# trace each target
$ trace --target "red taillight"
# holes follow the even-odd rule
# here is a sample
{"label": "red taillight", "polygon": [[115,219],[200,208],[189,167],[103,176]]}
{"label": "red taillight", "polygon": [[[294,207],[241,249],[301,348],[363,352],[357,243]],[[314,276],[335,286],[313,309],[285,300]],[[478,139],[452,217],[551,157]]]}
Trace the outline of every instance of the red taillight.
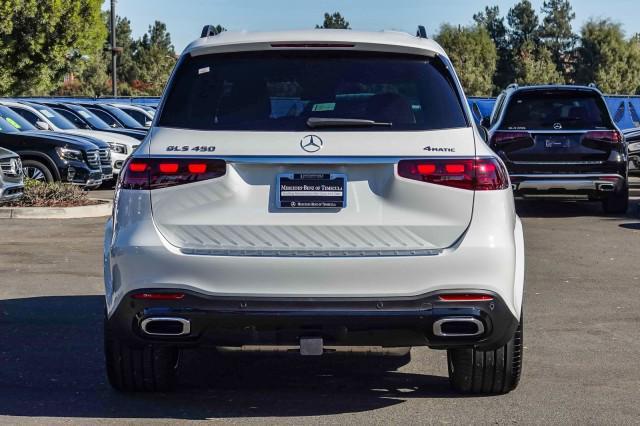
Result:
{"label": "red taillight", "polygon": [[132,172],[138,173],[140,172],[144,172],[147,167],[147,163],[131,162],[129,165],[128,169]]}
{"label": "red taillight", "polygon": [[158,167],[161,173],[165,173],[170,174],[177,173],[179,168],[179,164],[177,163],[163,163],[158,163]]}
{"label": "red taillight", "polygon": [[486,301],[490,301],[494,299],[491,295],[477,294],[446,294],[444,295],[439,295],[439,300],[447,302],[465,302]]}
{"label": "red taillight", "polygon": [[465,172],[465,165],[463,164],[445,164],[445,171],[450,174],[461,174]]}
{"label": "red taillight", "polygon": [[185,293],[150,293],[144,292],[146,293],[138,293],[131,296],[133,299],[146,300],[180,300],[185,297]]}
{"label": "red taillight", "polygon": [[494,158],[469,158],[467,159],[435,159],[413,160],[403,160],[398,163],[398,174],[402,177],[429,183],[470,190],[499,190],[508,188],[509,182],[507,172],[499,161]]}
{"label": "red taillight", "polygon": [[202,163],[192,163],[188,165],[188,169],[190,173],[198,174],[205,173],[207,168],[206,164]]}
{"label": "red taillight", "polygon": [[130,160],[128,164],[123,170],[120,180],[121,187],[125,189],[158,189],[216,178],[226,174],[226,161],[217,159],[203,159],[195,160],[181,159],[137,158],[134,160]]}
{"label": "red taillight", "polygon": [[491,139],[491,143],[497,145],[513,142],[520,139],[532,139],[532,135],[528,132],[516,131],[497,131]]}
{"label": "red taillight", "polygon": [[585,139],[615,144],[622,142],[622,136],[617,130],[613,130],[601,131],[590,131],[584,134],[584,139]]}
{"label": "red taillight", "polygon": [[417,164],[417,172],[423,175],[427,175],[435,173],[436,169],[436,165],[434,164]]}

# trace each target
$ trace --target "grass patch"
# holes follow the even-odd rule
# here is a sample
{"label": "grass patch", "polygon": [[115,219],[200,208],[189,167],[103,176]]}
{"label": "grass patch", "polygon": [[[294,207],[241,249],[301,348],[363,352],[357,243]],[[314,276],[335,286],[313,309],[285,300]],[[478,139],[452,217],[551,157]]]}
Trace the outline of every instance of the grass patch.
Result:
{"label": "grass patch", "polygon": [[25,179],[23,197],[7,204],[7,206],[14,207],[70,207],[92,205],[99,204],[99,201],[89,199],[87,192],[78,186],[59,182],[51,183],[45,183],[30,179]]}

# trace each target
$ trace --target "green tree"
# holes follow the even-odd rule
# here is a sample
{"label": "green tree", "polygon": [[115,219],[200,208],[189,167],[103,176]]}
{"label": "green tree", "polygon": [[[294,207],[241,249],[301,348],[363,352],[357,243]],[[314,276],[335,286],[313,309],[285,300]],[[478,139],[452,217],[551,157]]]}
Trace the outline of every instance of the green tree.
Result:
{"label": "green tree", "polygon": [[497,57],[496,70],[493,77],[493,93],[496,94],[509,84],[515,81],[515,75],[513,67],[513,55],[508,37],[508,30],[503,17],[500,14],[499,6],[487,7],[484,10],[473,15],[474,21],[479,25],[485,28],[493,41],[497,51]]}
{"label": "green tree", "polygon": [[582,28],[576,73],[576,81],[584,84],[592,82],[596,83],[601,90],[607,93],[636,93],[640,85],[640,47],[635,37],[627,41],[621,28],[620,24],[614,23],[607,19],[589,20]]}
{"label": "green tree", "polygon": [[90,53],[96,52],[102,45],[106,30],[101,23],[101,9],[102,0],[0,0],[0,95],[38,95],[49,94],[61,85],[63,76],[71,70]]}
{"label": "green tree", "polygon": [[171,42],[171,38],[166,28],[166,24],[159,21],[155,21],[154,25],[150,26],[148,32],[143,35],[142,39],[135,43],[135,48],[134,59],[137,65],[137,72],[136,79],[131,81],[132,90],[137,94],[160,95],[176,62],[176,55],[174,47]]}
{"label": "green tree", "polygon": [[536,47],[530,42],[524,44],[516,58],[515,64],[516,66],[516,83],[523,85],[552,84],[560,84],[565,82],[563,75],[557,70],[551,53],[544,46]]}
{"label": "green tree", "polygon": [[437,42],[443,46],[455,67],[467,95],[476,96],[489,95],[492,91],[492,77],[495,71],[497,55],[495,46],[489,34],[485,28],[480,26],[460,27],[455,27],[448,24],[443,24],[435,38]]}
{"label": "green tree", "polygon": [[[122,52],[117,56],[117,76],[119,82],[129,82],[136,78],[137,71],[136,63],[134,56],[136,45],[132,35],[131,23],[129,19],[118,16],[116,20],[116,46],[122,48]],[[108,53],[109,58],[109,73],[111,72],[110,67],[110,53]],[[109,44],[108,40],[105,44]]]}
{"label": "green tree", "polygon": [[541,41],[551,54],[557,70],[565,76],[565,80],[569,79],[572,65],[570,60],[578,37],[573,33],[571,22],[576,18],[569,0],[549,0],[544,2],[541,10],[544,15],[540,29],[540,35]]}
{"label": "green tree", "polygon": [[351,29],[349,22],[345,20],[339,12],[334,12],[333,14],[325,13],[324,16],[324,21],[322,25],[316,25],[315,29]]}
{"label": "green tree", "polygon": [[510,42],[512,50],[519,52],[526,43],[533,43],[536,47],[540,44],[539,35],[539,30],[538,26],[539,20],[533,7],[529,0],[522,0],[512,7],[509,11],[507,16],[507,20],[510,27]]}

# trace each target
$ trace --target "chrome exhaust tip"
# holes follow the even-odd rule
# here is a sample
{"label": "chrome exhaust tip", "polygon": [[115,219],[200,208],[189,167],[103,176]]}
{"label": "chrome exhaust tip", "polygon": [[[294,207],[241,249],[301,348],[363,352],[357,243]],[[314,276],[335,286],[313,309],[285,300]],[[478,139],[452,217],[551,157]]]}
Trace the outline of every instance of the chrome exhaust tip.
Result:
{"label": "chrome exhaust tip", "polygon": [[481,320],[471,317],[447,317],[435,321],[433,325],[433,334],[440,337],[475,337],[483,334],[485,330],[484,326]]}
{"label": "chrome exhaust tip", "polygon": [[612,183],[602,183],[598,185],[599,190],[602,191],[607,192],[611,192],[615,190],[615,185]]}
{"label": "chrome exhaust tip", "polygon": [[190,322],[188,319],[172,317],[151,317],[143,320],[140,325],[141,329],[145,334],[153,336],[182,336],[190,334],[191,330]]}

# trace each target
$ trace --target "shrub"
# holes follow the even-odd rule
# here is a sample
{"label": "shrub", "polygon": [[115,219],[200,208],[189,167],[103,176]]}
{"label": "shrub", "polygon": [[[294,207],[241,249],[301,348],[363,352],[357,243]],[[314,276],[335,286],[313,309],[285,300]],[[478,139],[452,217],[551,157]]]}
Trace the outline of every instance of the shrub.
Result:
{"label": "shrub", "polygon": [[78,186],[58,182],[52,183],[45,183],[30,179],[25,179],[24,194],[22,198],[8,204],[9,206],[20,207],[67,207],[97,204],[97,200],[92,200],[88,198],[88,193]]}

